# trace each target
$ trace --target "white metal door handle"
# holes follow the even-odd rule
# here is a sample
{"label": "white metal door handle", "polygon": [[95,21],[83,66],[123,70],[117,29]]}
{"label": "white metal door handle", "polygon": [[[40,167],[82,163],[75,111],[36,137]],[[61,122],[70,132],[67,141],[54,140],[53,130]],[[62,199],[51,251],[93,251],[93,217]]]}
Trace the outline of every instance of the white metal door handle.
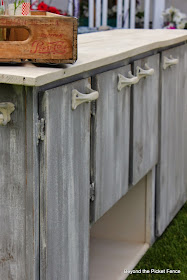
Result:
{"label": "white metal door handle", "polygon": [[89,87],[87,87],[87,93],[85,94],[79,92],[78,90],[74,89],[72,91],[72,108],[74,111],[77,107],[78,106],[83,103],[88,102],[94,101],[94,100],[98,99],[99,95],[99,92],[94,90]]}
{"label": "white metal door handle", "polygon": [[130,86],[134,84],[138,83],[139,79],[137,78],[139,77],[133,76],[131,71],[128,72],[128,77],[126,77],[120,74],[118,74],[118,91],[119,91],[123,90],[121,89],[127,86]]}
{"label": "white metal door handle", "polygon": [[164,55],[163,62],[163,68],[164,70],[167,69],[167,68],[173,66],[171,65],[175,65],[178,64],[179,60],[178,58],[173,58],[171,54],[169,58],[165,56]]}
{"label": "white metal door handle", "polygon": [[140,79],[148,76],[152,76],[154,73],[154,69],[149,67],[147,63],[146,63],[143,70],[141,67],[137,66],[136,70],[137,72],[137,76],[139,79],[140,81]]}
{"label": "white metal door handle", "polygon": [[0,103],[0,112],[3,114],[0,114],[0,125],[3,126],[7,125],[7,123],[11,120],[10,115],[15,109],[15,107],[13,103],[9,102],[2,102],[4,103]]}

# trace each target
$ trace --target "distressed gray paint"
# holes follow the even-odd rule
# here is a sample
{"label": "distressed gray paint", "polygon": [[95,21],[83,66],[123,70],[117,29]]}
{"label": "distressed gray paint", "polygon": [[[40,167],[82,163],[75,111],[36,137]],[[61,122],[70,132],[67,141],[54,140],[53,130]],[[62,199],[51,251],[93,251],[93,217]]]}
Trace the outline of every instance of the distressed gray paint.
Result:
{"label": "distressed gray paint", "polygon": [[41,259],[40,263],[41,267],[41,280],[58,280],[62,279],[67,280],[88,280],[88,274],[89,221],[89,196],[90,174],[90,104],[87,103],[79,105],[76,110],[72,111],[71,106],[71,95],[72,89],[76,89],[84,94],[88,85],[88,80],[86,79],[44,92],[45,93],[41,101],[42,108],[41,117],[43,113],[46,119],[46,134],[41,153],[41,198],[40,202],[41,208],[41,216],[40,220],[41,234],[40,238],[41,242]]}
{"label": "distressed gray paint", "polygon": [[[4,127],[0,127],[0,254],[0,279],[5,280],[39,280],[39,265],[41,261],[41,280],[61,279],[70,280],[88,280],[88,255],[89,215],[89,172],[90,104],[80,105],[75,111],[71,111],[71,91],[75,86],[80,91],[84,91],[88,81],[86,80],[46,92],[42,100],[43,104],[41,115],[46,113],[47,125],[47,136],[45,141],[41,146],[41,257],[39,261],[39,217],[38,148],[36,144],[36,126],[38,105],[37,92],[31,88],[27,88],[16,86],[0,85],[0,102],[11,102],[16,105],[16,109],[11,116],[12,120]],[[180,65],[170,68],[163,72],[162,82],[161,151],[160,155],[161,159],[158,170],[157,199],[156,203],[157,211],[157,235],[161,235],[168,224],[186,200],[187,176],[185,170],[187,162],[187,125],[187,95],[186,90],[187,56],[186,45],[167,52],[175,57],[180,56]],[[128,189],[125,173],[128,169],[128,157],[127,140],[129,136],[129,89],[124,90],[120,93],[116,92],[117,84],[117,73],[127,74],[129,67],[102,74],[93,79],[96,87],[100,84],[101,102],[97,109],[96,119],[92,118],[93,124],[96,120],[97,131],[93,131],[92,137],[100,147],[96,148],[96,160],[101,156],[102,162],[95,162],[97,169],[92,170],[92,175],[99,179],[99,174],[112,165],[107,159],[112,158],[116,164],[110,170],[109,177],[116,176],[112,183],[108,180],[106,184],[96,184],[96,201],[100,197],[97,203],[96,219],[111,206],[107,202],[108,196],[112,206]],[[118,180],[120,176],[125,176],[121,188]],[[106,134],[99,139],[97,134],[100,130]],[[122,175],[117,176],[121,170],[125,170]],[[124,147],[124,152],[119,155],[119,151],[123,151],[120,147]],[[108,147],[111,147],[117,151],[111,151]],[[115,146],[110,146],[111,140]],[[112,134],[112,140],[108,136]],[[123,143],[121,136],[125,139]],[[151,223],[151,234],[153,228]],[[110,76],[110,72],[115,73]],[[121,121],[123,115],[124,122]]]}
{"label": "distressed gray paint", "polygon": [[120,91],[117,90],[118,74],[126,75],[130,69],[130,65],[97,75],[93,79],[94,90],[95,89],[99,91],[100,95],[96,105],[95,134],[94,132],[95,150],[95,186],[96,190],[95,207],[95,221],[98,219],[122,197],[128,190],[129,157],[129,141],[130,119],[130,88],[128,87],[124,88]]}
{"label": "distressed gray paint", "polygon": [[[36,168],[34,156],[38,153],[33,154],[33,148],[34,144],[33,137],[33,127],[35,127],[33,115],[36,115],[36,104],[36,99],[31,90],[26,93],[23,86],[13,86],[1,85],[0,98],[0,102],[12,102],[15,106],[15,110],[11,115],[11,121],[4,127],[0,126],[0,215],[0,279],[22,280],[31,279],[39,280],[39,276],[37,266],[39,265],[38,260],[38,220],[34,218],[34,213],[38,213],[37,209],[38,205],[37,195],[35,190],[38,189]],[[33,186],[33,179],[35,183]]]}
{"label": "distressed gray paint", "polygon": [[133,119],[132,138],[132,143],[133,147],[131,149],[132,153],[131,160],[131,180],[134,185],[142,178],[155,166],[158,161],[158,117],[159,95],[159,54],[143,59],[139,60],[134,63],[134,72],[136,75],[136,67],[138,66],[144,69],[145,63],[148,63],[149,67],[154,69],[154,75],[143,78],[133,87],[133,100],[132,115]]}
{"label": "distressed gray paint", "polygon": [[185,192],[184,196],[185,196],[187,200],[187,171],[186,173],[187,167],[187,82],[186,75],[185,75],[187,72],[187,45],[186,45],[183,47],[184,51],[184,62],[183,60],[184,66],[184,72],[183,76],[182,87],[184,91],[184,125],[184,176]]}
{"label": "distressed gray paint", "polygon": [[26,111],[26,127],[27,131],[26,140],[26,151],[27,159],[26,164],[27,168],[26,181],[27,179],[26,200],[26,271],[27,275],[26,280],[39,280],[39,214],[40,216],[39,207],[39,156],[37,142],[37,128],[36,124],[38,120],[38,94],[35,88],[27,87],[25,88],[26,94],[26,102],[27,106]]}
{"label": "distressed gray paint", "polygon": [[179,210],[186,200],[186,187],[184,183],[184,155],[186,147],[186,143],[184,143],[184,132],[186,124],[184,121],[186,117],[184,114],[185,110],[185,100],[187,92],[186,81],[187,66],[185,59],[187,50],[186,46],[187,45],[171,49],[162,53],[162,63],[164,55],[168,57],[171,55],[175,58],[179,58],[179,64],[168,68],[166,70],[162,70],[161,103],[161,144],[159,170],[158,175],[157,198],[157,225],[156,232],[158,236],[160,236]]}

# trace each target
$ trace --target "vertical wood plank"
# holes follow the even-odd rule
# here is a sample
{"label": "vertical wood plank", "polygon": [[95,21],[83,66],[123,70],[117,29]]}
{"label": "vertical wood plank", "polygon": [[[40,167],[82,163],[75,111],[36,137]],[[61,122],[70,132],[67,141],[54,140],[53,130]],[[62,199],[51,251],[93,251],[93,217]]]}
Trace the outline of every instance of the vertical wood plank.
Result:
{"label": "vertical wood plank", "polygon": [[103,0],[102,11],[102,24],[103,26],[107,26],[107,21],[108,7],[108,0]]}
{"label": "vertical wood plank", "polygon": [[96,0],[96,26],[97,28],[101,26],[101,0]]}
{"label": "vertical wood plank", "polygon": [[165,9],[165,0],[154,0],[153,7],[154,7],[153,10],[153,29],[158,29],[163,27],[163,20],[162,13]]}
{"label": "vertical wood plank", "polygon": [[95,131],[94,135],[95,149],[95,180],[94,178],[96,192],[95,205],[95,221],[97,220],[119,200],[128,190],[129,150],[129,141],[130,119],[130,89],[127,87],[123,89],[119,92],[117,89],[118,78],[118,74],[126,75],[130,69],[130,65],[96,75],[93,79],[93,88],[99,91],[100,95],[96,105]]}
{"label": "vertical wood plank", "polygon": [[[39,255],[39,218],[40,214],[39,209],[39,152],[38,152],[36,124],[38,120],[38,93],[36,88],[26,87],[27,110],[26,111],[26,123],[27,131],[26,142],[27,140],[26,148],[27,160],[26,165],[28,170],[26,176],[27,174],[27,181],[26,204],[26,265],[27,277],[28,279],[39,280],[39,262],[40,264]],[[33,229],[31,232],[31,228]]]}
{"label": "vertical wood plank", "polygon": [[88,4],[89,12],[89,27],[92,28],[94,27],[94,0],[89,0],[89,6]]}
{"label": "vertical wood plank", "polygon": [[71,16],[73,16],[73,0],[68,0],[68,14]]}
{"label": "vertical wood plank", "polygon": [[130,3],[130,28],[133,29],[135,28],[135,20],[136,6],[136,0],[131,0]]}
{"label": "vertical wood plank", "polygon": [[171,55],[179,58],[179,64],[175,65],[164,70],[162,68],[161,105],[161,141],[160,160],[158,176],[157,197],[157,218],[156,222],[157,228],[157,235],[160,236],[179,210],[185,202],[187,197],[187,190],[184,181],[184,155],[185,153],[184,134],[186,123],[184,123],[185,101],[185,97],[187,89],[185,80],[186,78],[186,66],[185,59],[186,45],[171,49],[162,53],[162,66],[163,64],[163,57],[165,56],[169,57]]}
{"label": "vertical wood plank", "polygon": [[124,0],[124,28],[128,29],[129,27],[129,0]]}
{"label": "vertical wood plank", "polygon": [[37,107],[37,93],[33,94],[32,89],[26,93],[23,86],[15,86],[1,85],[0,102],[12,102],[15,106],[15,110],[11,115],[11,121],[4,127],[0,126],[0,207],[0,279],[6,279],[21,280],[30,279],[39,280],[39,249],[38,204],[39,203],[38,194],[39,187],[37,174],[38,170],[37,161],[38,154],[37,153],[35,139],[35,119]]}
{"label": "vertical wood plank", "polygon": [[150,12],[150,0],[145,0],[144,5],[144,29],[149,29]]}
{"label": "vertical wood plank", "polygon": [[117,28],[122,28],[122,0],[118,0],[117,3]]}
{"label": "vertical wood plank", "polygon": [[11,116],[12,121],[5,126],[4,127],[0,126],[0,153],[1,157],[0,162],[0,212],[1,210],[0,220],[0,279],[9,279],[22,280],[26,279],[26,263],[25,259],[26,245],[25,233],[26,222],[25,218],[26,212],[26,201],[25,197],[26,193],[26,175],[27,169],[25,165],[26,159],[25,151],[26,145],[25,140],[26,136],[25,123],[25,95],[23,91],[23,87],[19,87],[14,88],[11,86],[1,86],[0,102],[7,101],[14,103],[16,107],[16,109]]}
{"label": "vertical wood plank", "polygon": [[154,74],[146,78],[142,78],[133,88],[133,107],[132,111],[133,117],[133,128],[132,143],[133,147],[131,149],[132,152],[131,157],[131,180],[134,185],[143,177],[157,164],[158,160],[158,118],[159,96],[159,54],[140,60],[134,62],[134,73],[136,73],[137,65],[143,69],[144,69],[146,62],[149,66],[149,67],[154,69]]}
{"label": "vertical wood plank", "polygon": [[47,91],[46,91],[41,101],[42,107],[42,112],[46,118],[46,136],[42,147],[41,156],[41,203],[41,219],[40,217],[41,234],[40,238],[41,242],[41,280],[56,279],[67,279],[88,280],[88,268],[89,228],[89,197],[90,175],[90,104],[81,104],[76,110],[72,111],[71,106],[71,93],[74,88],[83,93],[86,93],[86,88],[89,84],[87,79],[73,83]]}
{"label": "vertical wood plank", "polygon": [[78,18],[79,17],[80,9],[79,4],[79,0],[74,0],[74,17]]}
{"label": "vertical wood plank", "polygon": [[[184,185],[185,183],[186,196],[187,198],[187,172],[185,172],[185,171],[187,168],[187,80],[186,77],[183,81],[184,87],[186,89],[186,93],[184,97]],[[187,71],[187,46],[185,46],[184,49],[184,73],[186,73]]]}

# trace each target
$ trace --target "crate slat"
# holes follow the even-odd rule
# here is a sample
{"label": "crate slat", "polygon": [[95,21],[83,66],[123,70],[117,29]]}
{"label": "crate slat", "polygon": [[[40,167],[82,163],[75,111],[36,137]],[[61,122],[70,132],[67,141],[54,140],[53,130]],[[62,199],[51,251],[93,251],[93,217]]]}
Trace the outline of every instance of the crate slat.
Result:
{"label": "crate slat", "polygon": [[77,59],[77,19],[72,17],[66,17],[48,13],[40,13],[36,12],[29,16],[0,16],[0,27],[7,32],[3,32],[4,40],[0,42],[0,62],[15,62],[29,60],[33,62],[44,63],[74,63]]}

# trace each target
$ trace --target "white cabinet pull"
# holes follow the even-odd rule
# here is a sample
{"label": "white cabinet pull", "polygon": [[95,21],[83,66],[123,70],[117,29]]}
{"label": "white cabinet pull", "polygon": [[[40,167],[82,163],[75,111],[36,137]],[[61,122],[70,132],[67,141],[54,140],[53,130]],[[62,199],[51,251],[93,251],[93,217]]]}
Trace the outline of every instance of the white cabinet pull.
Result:
{"label": "white cabinet pull", "polygon": [[140,79],[148,76],[152,76],[154,73],[154,69],[149,67],[148,64],[145,64],[144,69],[143,69],[138,66],[137,66],[136,70],[137,72],[137,76],[139,79],[140,81]]}
{"label": "white cabinet pull", "polygon": [[10,115],[15,109],[15,107],[13,103],[7,102],[2,102],[4,103],[0,103],[0,112],[3,114],[0,114],[0,125],[3,126],[7,125],[7,123],[11,120]]}
{"label": "white cabinet pull", "polygon": [[134,84],[138,83],[139,80],[138,77],[132,75],[131,71],[128,72],[128,77],[124,77],[123,75],[119,74],[118,75],[118,91],[119,91],[123,90],[121,89],[127,86],[130,86]]}
{"label": "white cabinet pull", "polygon": [[83,103],[88,102],[94,101],[94,100],[98,99],[99,96],[99,92],[97,91],[95,91],[89,87],[87,87],[87,94],[80,93],[78,90],[74,89],[72,91],[72,108],[74,111],[77,107],[78,106]]}
{"label": "white cabinet pull", "polygon": [[164,55],[163,62],[163,68],[164,70],[169,67],[173,65],[174,65],[178,64],[179,60],[180,59],[174,58],[172,56],[171,54],[169,58],[165,56]]}

